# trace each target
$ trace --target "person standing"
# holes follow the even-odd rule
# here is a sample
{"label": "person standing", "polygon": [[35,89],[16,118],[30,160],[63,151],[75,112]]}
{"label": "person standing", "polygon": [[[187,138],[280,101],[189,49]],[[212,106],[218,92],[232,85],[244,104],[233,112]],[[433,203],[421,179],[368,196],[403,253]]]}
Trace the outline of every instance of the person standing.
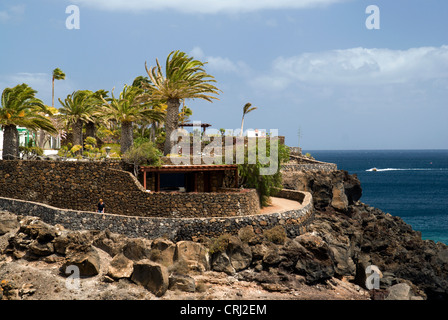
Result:
{"label": "person standing", "polygon": [[105,205],[102,199],[100,199],[98,205],[98,213],[104,213]]}

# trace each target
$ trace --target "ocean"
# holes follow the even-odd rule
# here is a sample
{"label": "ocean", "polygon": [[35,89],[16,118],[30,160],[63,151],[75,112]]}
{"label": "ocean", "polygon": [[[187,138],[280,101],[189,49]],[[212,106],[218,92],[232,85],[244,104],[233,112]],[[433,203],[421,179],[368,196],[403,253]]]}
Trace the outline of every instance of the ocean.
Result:
{"label": "ocean", "polygon": [[352,174],[356,174],[361,182],[363,193],[361,200],[362,202],[395,216],[399,216],[415,230],[421,231],[423,239],[427,239],[448,244],[448,150],[363,150],[337,151],[303,150],[304,154],[308,152],[317,160],[327,162],[336,163],[339,169],[345,170]]}

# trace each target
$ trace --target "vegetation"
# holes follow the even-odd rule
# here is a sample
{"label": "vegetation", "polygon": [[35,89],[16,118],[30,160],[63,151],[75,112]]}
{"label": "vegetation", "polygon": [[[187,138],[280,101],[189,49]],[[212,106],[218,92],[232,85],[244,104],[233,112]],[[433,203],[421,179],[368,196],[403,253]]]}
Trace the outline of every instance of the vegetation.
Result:
{"label": "vegetation", "polygon": [[[256,146],[252,148],[249,147],[245,149],[245,155],[244,164],[239,165],[240,184],[246,187],[256,189],[259,197],[261,206],[266,208],[270,203],[270,196],[274,196],[278,188],[282,188],[281,165],[289,160],[289,148],[281,143],[278,143],[278,149],[277,158],[271,157],[271,143],[269,138],[262,139],[258,138]],[[276,165],[275,171],[271,174],[263,174],[262,169],[268,169],[272,164]],[[260,143],[266,144],[266,157],[260,157]],[[251,163],[250,156],[256,157],[255,163]],[[269,159],[269,163],[266,163],[265,159]]]}
{"label": "vegetation", "polygon": [[263,234],[267,240],[276,244],[284,244],[285,241],[287,237],[284,227],[278,225],[270,229],[264,230]]}
{"label": "vegetation", "polygon": [[314,156],[313,158],[312,155],[310,153],[306,153],[304,156],[307,158],[312,159],[314,160]]}
{"label": "vegetation", "polygon": [[19,151],[23,156],[23,158],[29,160],[33,160],[40,156],[42,156],[44,154],[43,149],[37,146],[33,146],[34,143],[33,140],[30,140],[26,146],[19,146]]}
{"label": "vegetation", "polygon": [[250,225],[244,227],[239,230],[238,235],[241,240],[242,241],[247,243],[248,242],[254,237],[255,237],[255,233],[253,227]]}
{"label": "vegetation", "polygon": [[228,248],[231,235],[231,234],[228,233],[224,233],[217,238],[212,239],[210,244],[209,251],[211,254],[219,252],[224,252]]}
{"label": "vegetation", "polygon": [[91,137],[86,137],[86,138],[84,142],[84,155],[93,160],[98,159],[96,158],[100,156],[100,151],[98,147],[97,146],[97,142],[95,138]]}
{"label": "vegetation", "polygon": [[55,135],[57,132],[50,119],[45,116],[49,112],[41,100],[35,97],[37,91],[33,89],[26,84],[21,84],[11,88],[7,88],[2,91],[0,113],[0,124],[4,132],[3,155],[3,159],[17,159],[19,156],[19,137],[17,127],[24,127],[35,131],[41,129]]}
{"label": "vegetation", "polygon": [[52,75],[52,106],[54,109],[54,86],[55,80],[65,80],[65,74],[61,69],[57,68],[53,70]]}
{"label": "vegetation", "polygon": [[112,92],[112,97],[106,101],[103,97],[104,106],[101,111],[107,120],[115,121],[121,125],[121,138],[120,142],[121,146],[121,153],[123,154],[133,145],[133,124],[138,121],[143,120],[150,120],[159,121],[163,119],[164,113],[152,108],[153,101],[144,98],[146,94],[143,89],[137,87],[125,85],[117,100]]}
{"label": "vegetation", "polygon": [[126,162],[130,164],[134,165],[134,175],[137,176],[138,174],[138,167],[142,165],[146,165],[159,166],[161,165],[161,161],[162,153],[155,147],[154,143],[149,141],[137,146],[133,146],[123,155],[122,159]]}
{"label": "vegetation", "polygon": [[[180,124],[188,122],[194,111],[185,105],[186,99],[200,99],[212,102],[216,99],[220,91],[215,85],[215,79],[205,71],[205,63],[195,59],[180,51],[172,51],[167,57],[163,69],[157,58],[155,67],[150,67],[145,63],[146,76],[137,76],[131,85],[125,85],[117,97],[105,90],[92,91],[88,90],[74,91],[63,100],[59,98],[60,109],[47,107],[35,97],[36,91],[25,84],[3,90],[0,114],[0,124],[5,132],[3,159],[14,159],[19,157],[18,135],[17,126],[25,127],[35,131],[42,130],[34,139],[39,147],[43,147],[47,138],[42,131],[67,137],[64,141],[59,153],[62,157],[88,158],[93,160],[105,157],[105,146],[111,147],[110,157],[120,157],[125,161],[134,165],[135,174],[140,165],[161,165],[163,155],[170,155],[173,143],[169,138],[171,134]],[[240,184],[258,190],[261,206],[269,205],[269,197],[275,194],[276,188],[281,186],[280,164],[289,158],[289,149],[279,144],[278,156],[274,161],[277,165],[276,171],[272,174],[263,175],[261,171],[271,165],[258,157],[255,162],[248,161],[251,153],[259,154],[258,145],[264,141],[257,138],[258,144],[254,150],[245,150],[245,162],[239,166]],[[57,67],[52,74],[52,106],[54,106],[54,81],[65,79],[65,74]],[[19,150],[30,158],[41,154],[41,149],[31,149],[35,145],[29,145]],[[245,115],[257,109],[247,102],[243,108],[240,136],[243,132]],[[267,148],[266,156],[270,161],[270,140],[266,138]],[[220,128],[220,136],[225,136],[227,130]],[[205,141],[203,146],[211,142]]]}
{"label": "vegetation", "polygon": [[214,95],[218,94],[218,90],[213,84],[215,81],[213,77],[205,72],[203,62],[194,59],[183,52],[179,51],[173,51],[168,56],[166,60],[165,75],[158,60],[156,58],[156,66],[148,69],[146,62],[145,65],[146,71],[149,77],[149,83],[142,82],[142,87],[146,89],[149,93],[149,99],[166,103],[167,107],[165,122],[165,128],[166,136],[164,148],[164,155],[170,154],[173,144],[169,138],[172,132],[178,128],[179,120],[179,107],[182,99],[201,99],[212,102],[212,99],[217,99]]}
{"label": "vegetation", "polygon": [[243,108],[243,112],[242,119],[241,123],[240,136],[243,136],[243,128],[245,115],[257,109],[257,107],[252,107],[251,103],[246,103]]}
{"label": "vegetation", "polygon": [[71,138],[74,145],[83,145],[83,124],[93,120],[92,116],[95,110],[96,102],[92,92],[88,90],[78,90],[67,96],[65,100],[58,99],[62,107],[59,111],[64,121],[65,125],[71,128],[73,137]]}

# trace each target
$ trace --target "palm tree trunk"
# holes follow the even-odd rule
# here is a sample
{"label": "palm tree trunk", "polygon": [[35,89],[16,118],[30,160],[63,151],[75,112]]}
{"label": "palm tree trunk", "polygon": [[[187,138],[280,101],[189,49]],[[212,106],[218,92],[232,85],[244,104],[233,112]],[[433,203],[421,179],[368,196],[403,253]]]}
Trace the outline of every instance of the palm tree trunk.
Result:
{"label": "palm tree trunk", "polygon": [[164,155],[171,153],[171,150],[174,144],[175,143],[170,140],[171,133],[178,128],[178,115],[179,111],[180,101],[179,99],[168,99],[167,104],[166,117],[165,124],[166,134],[166,138],[164,148]]}
{"label": "palm tree trunk", "polygon": [[94,122],[90,121],[86,123],[86,137],[91,137],[95,138],[96,132],[96,126]]}
{"label": "palm tree trunk", "polygon": [[81,120],[78,120],[78,121],[74,123],[72,128],[73,140],[73,145],[83,145],[83,138],[82,134],[83,124]]}
{"label": "palm tree trunk", "polygon": [[3,149],[3,159],[6,160],[13,160],[18,159],[19,155],[19,134],[16,126],[14,125],[7,125],[5,126],[4,126]]}
{"label": "palm tree trunk", "polygon": [[122,122],[121,125],[121,142],[120,140],[121,148],[121,153],[124,154],[133,144],[133,123],[131,122]]}
{"label": "palm tree trunk", "polygon": [[36,136],[37,136],[36,142],[37,146],[43,149],[45,145],[47,136],[45,132],[41,129],[38,129]]}
{"label": "palm tree trunk", "polygon": [[53,75],[52,80],[52,106],[54,109],[54,81],[55,79]]}
{"label": "palm tree trunk", "polygon": [[155,121],[151,121],[150,136],[150,141],[155,142],[156,139],[157,127],[156,128],[157,123]]}
{"label": "palm tree trunk", "polygon": [[240,137],[244,136],[243,135],[243,130],[244,120],[244,116],[243,114],[241,125],[240,133]]}

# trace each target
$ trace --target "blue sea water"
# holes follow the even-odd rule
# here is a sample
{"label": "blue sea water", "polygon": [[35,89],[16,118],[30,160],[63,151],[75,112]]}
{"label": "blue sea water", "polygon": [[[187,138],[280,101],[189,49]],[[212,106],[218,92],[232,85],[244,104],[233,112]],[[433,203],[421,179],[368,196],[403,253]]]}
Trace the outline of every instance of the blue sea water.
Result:
{"label": "blue sea water", "polygon": [[369,205],[380,209],[395,216],[399,216],[415,230],[421,231],[423,239],[430,239],[448,244],[448,150],[381,150],[331,151],[309,150],[304,152],[308,152],[317,160],[336,163],[339,169],[345,170],[352,174],[357,174],[363,190],[361,201]]}

